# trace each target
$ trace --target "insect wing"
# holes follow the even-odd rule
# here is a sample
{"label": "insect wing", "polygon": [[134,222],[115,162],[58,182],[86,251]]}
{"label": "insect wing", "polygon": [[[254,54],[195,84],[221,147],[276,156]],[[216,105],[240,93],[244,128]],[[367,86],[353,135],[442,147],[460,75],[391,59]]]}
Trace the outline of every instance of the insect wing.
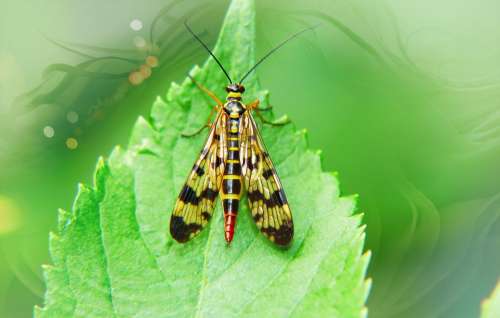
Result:
{"label": "insect wing", "polygon": [[251,114],[247,113],[243,118],[242,140],[240,154],[240,160],[242,163],[242,173],[244,177],[247,193],[249,205],[254,221],[261,232],[273,242],[279,245],[284,246],[288,245],[291,241],[293,237],[293,222],[291,213],[286,196],[271,159],[265,147],[254,120]]}
{"label": "insect wing", "polygon": [[204,147],[198,159],[194,165],[177,199],[170,221],[170,233],[175,240],[182,243],[186,242],[199,233],[208,223],[213,213],[221,183],[224,169],[224,164],[226,156],[226,147],[225,118],[223,114],[219,113],[212,127]]}

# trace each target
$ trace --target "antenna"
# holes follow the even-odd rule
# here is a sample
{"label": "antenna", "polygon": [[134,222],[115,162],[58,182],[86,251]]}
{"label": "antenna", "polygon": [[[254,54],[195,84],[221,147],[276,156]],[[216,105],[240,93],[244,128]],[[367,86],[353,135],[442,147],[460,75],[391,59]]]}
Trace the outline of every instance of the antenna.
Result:
{"label": "antenna", "polygon": [[259,65],[273,53],[284,45],[291,40],[296,37],[307,31],[311,30],[317,27],[319,24],[302,30],[294,34],[288,38],[272,49],[257,62],[242,78],[239,82],[241,84],[245,79],[245,78],[249,76],[251,72],[255,70]]}
{"label": "antenna", "polygon": [[184,24],[187,29],[193,36],[209,53],[214,59],[224,73],[225,75],[228,79],[231,84],[232,82],[232,81],[226,70],[224,68],[220,61],[218,59],[212,52],[208,47],[193,31],[189,26],[187,23],[187,19],[186,21],[185,19]]}

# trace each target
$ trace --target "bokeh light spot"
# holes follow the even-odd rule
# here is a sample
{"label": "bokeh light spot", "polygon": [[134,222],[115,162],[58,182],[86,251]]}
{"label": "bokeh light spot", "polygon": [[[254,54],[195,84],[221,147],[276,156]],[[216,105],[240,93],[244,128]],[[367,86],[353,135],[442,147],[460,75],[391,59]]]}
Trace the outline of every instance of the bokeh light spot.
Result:
{"label": "bokeh light spot", "polygon": [[66,139],[66,144],[67,148],[71,150],[75,150],[78,146],[78,142],[75,138],[71,137]]}
{"label": "bokeh light spot", "polygon": [[153,68],[158,66],[159,64],[158,58],[155,56],[150,55],[152,56],[147,56],[145,62],[146,60],[146,64]]}
{"label": "bokeh light spot", "polygon": [[136,72],[132,72],[129,76],[129,82],[133,85],[139,85],[143,82],[144,78],[142,74],[140,72],[134,71]]}
{"label": "bokeh light spot", "polygon": [[144,48],[146,45],[146,41],[143,37],[137,36],[135,36],[133,41],[135,46],[138,48]]}
{"label": "bokeh light spot", "polygon": [[43,129],[43,133],[45,137],[50,138],[54,137],[55,133],[55,131],[53,127],[51,126],[45,126]]}
{"label": "bokeh light spot", "polygon": [[69,112],[68,112],[66,117],[68,121],[69,122],[74,124],[74,123],[78,122],[79,118],[78,112],[77,114],[75,111],[71,111]]}
{"label": "bokeh light spot", "polygon": [[147,65],[141,65],[139,72],[141,73],[144,79],[145,79],[150,77],[152,72],[150,67]]}
{"label": "bokeh light spot", "polygon": [[20,228],[22,221],[21,214],[21,210],[15,201],[8,197],[0,195],[0,235],[8,234]]}
{"label": "bokeh light spot", "polygon": [[130,22],[130,28],[135,31],[139,31],[143,28],[143,24],[141,20],[137,19],[135,19]]}

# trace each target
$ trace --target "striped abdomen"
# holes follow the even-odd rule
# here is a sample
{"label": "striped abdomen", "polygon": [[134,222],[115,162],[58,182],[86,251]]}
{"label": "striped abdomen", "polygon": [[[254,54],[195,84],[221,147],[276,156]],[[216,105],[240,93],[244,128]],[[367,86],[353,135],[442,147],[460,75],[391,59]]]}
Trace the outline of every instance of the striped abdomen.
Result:
{"label": "striped abdomen", "polygon": [[229,128],[227,148],[227,158],[223,176],[221,197],[222,199],[224,214],[225,240],[229,243],[231,242],[233,238],[235,225],[241,196],[242,189],[241,166],[239,160],[239,131],[240,115],[236,112],[231,112],[229,118]]}

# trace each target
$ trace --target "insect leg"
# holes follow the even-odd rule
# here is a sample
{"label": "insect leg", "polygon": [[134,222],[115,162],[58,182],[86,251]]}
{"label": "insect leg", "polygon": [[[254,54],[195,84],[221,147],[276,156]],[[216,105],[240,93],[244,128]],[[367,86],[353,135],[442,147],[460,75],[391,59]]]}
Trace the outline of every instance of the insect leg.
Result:
{"label": "insect leg", "polygon": [[199,89],[205,93],[213,100],[214,100],[219,107],[223,107],[223,102],[215,96],[215,94],[205,87],[194,80],[194,79],[192,76],[188,75],[188,76]]}
{"label": "insect leg", "polygon": [[268,106],[267,108],[262,109],[258,107],[260,103],[259,99],[254,101],[245,106],[249,109],[254,110],[256,114],[261,120],[264,124],[268,124],[274,126],[280,126],[288,124],[290,122],[288,118],[284,120],[280,121],[270,121],[264,118],[264,116],[260,113],[263,111],[271,110],[272,106]]}
{"label": "insect leg", "polygon": [[268,111],[272,109],[274,107],[270,105],[269,105],[265,108],[259,107],[260,103],[260,102],[258,99],[252,102],[247,105],[246,105],[248,109],[250,109],[262,111]]}
{"label": "insect leg", "polygon": [[268,107],[264,108],[258,108],[259,111],[264,112],[262,111],[267,111],[272,110],[273,106],[272,105],[268,105]]}
{"label": "insect leg", "polygon": [[261,100],[256,99],[256,100],[246,105],[247,109],[251,110],[255,110],[259,107],[260,101]]}
{"label": "insect leg", "polygon": [[209,127],[209,125],[203,125],[203,126],[199,128],[199,129],[194,132],[190,133],[181,133],[181,136],[184,137],[193,137],[197,135],[203,131],[205,129]]}
{"label": "insect leg", "polygon": [[210,112],[210,113],[207,119],[207,123],[194,132],[192,133],[182,133],[181,136],[184,137],[192,137],[197,135],[203,131],[205,129],[210,127],[211,125],[212,117],[215,112],[219,110],[219,106],[215,106]]}
{"label": "insect leg", "polygon": [[274,126],[282,126],[287,124],[291,122],[287,116],[284,120],[270,121],[264,118],[264,117],[260,112],[258,109],[254,109],[254,110],[256,114],[261,120],[264,124],[266,124]]}

